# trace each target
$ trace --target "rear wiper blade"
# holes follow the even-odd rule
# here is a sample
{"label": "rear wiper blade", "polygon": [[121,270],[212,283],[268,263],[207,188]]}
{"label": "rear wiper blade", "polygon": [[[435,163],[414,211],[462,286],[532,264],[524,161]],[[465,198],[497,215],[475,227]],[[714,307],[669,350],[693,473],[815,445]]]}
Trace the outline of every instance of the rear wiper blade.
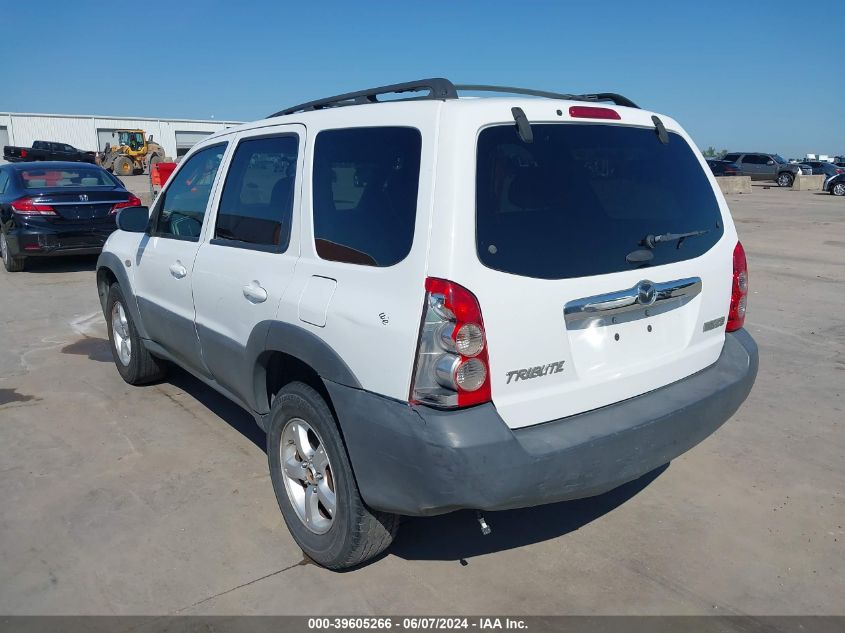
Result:
{"label": "rear wiper blade", "polygon": [[687,238],[703,235],[709,232],[709,230],[699,230],[681,233],[668,233],[656,235],[650,234],[645,237],[640,244],[650,249],[654,249],[658,244],[676,241],[678,242],[677,248],[680,248],[683,241]]}

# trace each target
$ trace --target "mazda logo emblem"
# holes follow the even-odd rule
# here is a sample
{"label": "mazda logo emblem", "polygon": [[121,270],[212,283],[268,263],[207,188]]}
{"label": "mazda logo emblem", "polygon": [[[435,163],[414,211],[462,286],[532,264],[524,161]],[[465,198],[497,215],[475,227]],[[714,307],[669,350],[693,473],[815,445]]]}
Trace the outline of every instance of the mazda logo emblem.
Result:
{"label": "mazda logo emblem", "polygon": [[642,305],[649,306],[655,303],[657,296],[656,290],[652,282],[648,281],[642,281],[638,284],[637,291],[637,302]]}

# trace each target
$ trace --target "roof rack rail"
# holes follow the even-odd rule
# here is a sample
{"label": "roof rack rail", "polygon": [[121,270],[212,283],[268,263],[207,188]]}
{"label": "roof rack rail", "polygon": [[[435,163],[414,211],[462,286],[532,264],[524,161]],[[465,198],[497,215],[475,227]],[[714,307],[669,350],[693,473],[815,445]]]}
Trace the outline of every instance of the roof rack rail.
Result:
{"label": "roof rack rail", "polygon": [[458,95],[454,85],[449,80],[441,78],[430,78],[410,82],[388,85],[334,96],[305,103],[288,108],[271,115],[269,118],[301,112],[312,111],[330,107],[335,107],[379,102],[378,95],[428,91],[428,94],[400,100],[449,99],[457,99]]}
{"label": "roof rack rail", "polygon": [[615,93],[573,94],[559,93],[523,88],[504,86],[459,84],[454,86],[456,90],[461,91],[486,92],[494,92],[506,94],[521,94],[556,99],[599,102],[604,101],[610,101],[617,105],[636,108],[640,108],[633,101],[619,94]]}
{"label": "roof rack rail", "polygon": [[[430,100],[458,99],[458,91],[493,92],[508,94],[518,94],[557,99],[598,102],[609,101],[617,105],[635,108],[639,107],[634,102],[623,96],[616,93],[574,94],[566,94],[515,87],[484,85],[472,85],[468,84],[456,85],[444,78],[430,78],[378,87],[334,96],[304,103],[276,112],[267,118],[334,107],[391,101]],[[409,93],[407,92],[427,92],[427,94],[401,99],[379,100],[380,95]]]}

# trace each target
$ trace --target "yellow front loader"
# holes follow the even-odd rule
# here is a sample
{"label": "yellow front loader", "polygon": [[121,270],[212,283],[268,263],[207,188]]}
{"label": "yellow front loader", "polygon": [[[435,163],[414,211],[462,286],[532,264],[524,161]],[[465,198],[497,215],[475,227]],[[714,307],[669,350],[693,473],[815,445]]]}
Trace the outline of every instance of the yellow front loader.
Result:
{"label": "yellow front loader", "polygon": [[98,163],[104,168],[119,176],[127,176],[135,174],[149,173],[152,165],[163,160],[165,156],[164,149],[158,144],[154,142],[151,134],[146,138],[144,130],[136,129],[120,129],[111,134],[116,140],[116,145],[107,144],[103,153],[98,156]]}

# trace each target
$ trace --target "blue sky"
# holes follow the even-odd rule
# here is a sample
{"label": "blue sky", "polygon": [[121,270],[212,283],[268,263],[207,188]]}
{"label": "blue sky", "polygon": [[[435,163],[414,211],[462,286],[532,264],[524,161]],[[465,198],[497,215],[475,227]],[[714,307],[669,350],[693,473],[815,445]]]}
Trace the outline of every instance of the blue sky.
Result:
{"label": "blue sky", "polygon": [[[443,76],[458,82],[524,86],[566,92],[619,91],[641,105],[677,118],[701,147],[773,151],[792,157],[811,152],[845,153],[845,51],[841,14],[832,19],[821,5],[790,0],[721,3],[590,0],[564,2],[427,0],[423,2],[270,2],[240,1],[100,2],[80,0],[0,1],[0,19],[5,43],[0,72],[0,111],[72,113],[253,120],[294,103],[355,89],[430,76]],[[841,54],[820,52],[839,45]]]}

